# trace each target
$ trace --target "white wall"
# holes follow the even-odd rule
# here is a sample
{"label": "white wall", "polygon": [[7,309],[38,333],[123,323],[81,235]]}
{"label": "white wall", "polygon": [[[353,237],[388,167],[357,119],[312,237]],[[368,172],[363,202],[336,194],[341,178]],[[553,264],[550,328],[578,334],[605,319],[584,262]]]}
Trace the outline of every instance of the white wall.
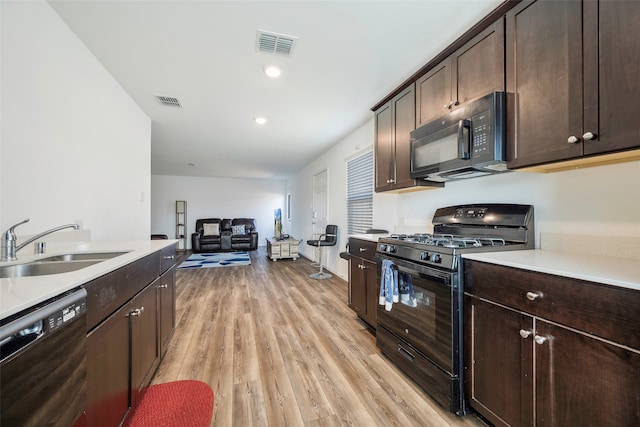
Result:
{"label": "white wall", "polygon": [[[374,197],[374,227],[386,229],[392,232],[430,232],[432,215],[438,207],[471,203],[494,202],[532,204],[535,209],[537,243],[541,232],[578,235],[605,235],[640,237],[640,197],[635,183],[640,182],[640,161],[620,164],[546,174],[517,172],[446,183],[446,188],[406,192],[398,194],[376,193]],[[329,189],[329,222],[337,224],[340,228],[339,245],[328,251],[327,267],[345,279],[348,273],[346,261],[339,258],[339,252],[343,250],[348,239],[346,232],[346,161],[371,145],[374,139],[374,123],[372,119],[302,170],[289,181],[289,190],[292,194],[293,209],[292,234],[305,240],[311,236],[312,176],[324,168],[328,169]],[[305,244],[300,252],[309,257],[313,256],[312,251]]]}
{"label": "white wall", "polygon": [[565,234],[631,236],[640,237],[640,198],[634,184],[640,181],[640,161],[620,164],[546,174],[516,172],[448,183],[445,188],[425,192],[409,193],[400,196],[398,209],[399,215],[397,223],[392,226],[428,224],[430,231],[430,220],[436,208],[463,203],[490,202],[534,204],[537,239],[542,232]]}
{"label": "white wall", "polygon": [[[286,180],[267,180],[220,178],[153,175],[151,179],[151,228],[153,234],[165,234],[173,239],[175,235],[175,200],[187,200],[187,248],[191,248],[191,235],[195,230],[195,220],[201,218],[255,218],[259,235],[259,246],[266,246],[265,238],[274,236],[274,210],[280,208],[284,217]],[[283,232],[287,232],[285,223]]]}
{"label": "white wall", "polygon": [[18,235],[34,234],[54,226],[80,220],[84,228],[90,229],[94,240],[148,239],[150,231],[150,120],[64,23],[45,1],[5,1],[1,3],[1,63],[0,230],[29,216],[32,221],[16,230]]}

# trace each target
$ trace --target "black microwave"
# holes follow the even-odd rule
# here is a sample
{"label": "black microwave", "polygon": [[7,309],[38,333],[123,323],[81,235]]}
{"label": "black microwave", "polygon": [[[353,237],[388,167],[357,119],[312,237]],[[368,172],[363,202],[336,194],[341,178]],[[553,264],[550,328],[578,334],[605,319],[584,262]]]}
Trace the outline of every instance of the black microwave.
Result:
{"label": "black microwave", "polygon": [[441,182],[450,180],[477,177],[506,171],[506,99],[505,92],[493,92],[418,128],[411,132],[410,149],[410,178]]}

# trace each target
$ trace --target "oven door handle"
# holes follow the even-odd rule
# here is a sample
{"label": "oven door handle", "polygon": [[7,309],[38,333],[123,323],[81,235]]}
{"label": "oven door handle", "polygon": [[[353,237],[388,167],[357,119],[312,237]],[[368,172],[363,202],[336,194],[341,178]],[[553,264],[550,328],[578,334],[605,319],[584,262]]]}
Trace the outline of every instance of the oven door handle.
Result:
{"label": "oven door handle", "polygon": [[400,272],[401,271],[411,275],[417,273],[425,274],[431,277],[439,277],[446,285],[450,285],[451,272],[446,272],[416,263],[390,257],[386,257],[378,255],[374,257],[374,261],[381,263],[384,259],[394,262],[393,268]]}
{"label": "oven door handle", "polygon": [[403,347],[401,344],[398,344],[397,351],[406,359],[412,363],[416,362],[415,361],[415,355],[414,355]]}

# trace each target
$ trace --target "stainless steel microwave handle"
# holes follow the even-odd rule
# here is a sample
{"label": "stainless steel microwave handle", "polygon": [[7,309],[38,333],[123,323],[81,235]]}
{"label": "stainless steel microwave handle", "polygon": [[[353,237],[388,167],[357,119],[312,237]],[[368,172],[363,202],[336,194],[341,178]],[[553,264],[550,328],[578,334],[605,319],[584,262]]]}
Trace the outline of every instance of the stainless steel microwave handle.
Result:
{"label": "stainless steel microwave handle", "polygon": [[463,160],[470,159],[470,149],[471,131],[470,133],[471,122],[465,119],[459,120],[458,133],[458,158]]}

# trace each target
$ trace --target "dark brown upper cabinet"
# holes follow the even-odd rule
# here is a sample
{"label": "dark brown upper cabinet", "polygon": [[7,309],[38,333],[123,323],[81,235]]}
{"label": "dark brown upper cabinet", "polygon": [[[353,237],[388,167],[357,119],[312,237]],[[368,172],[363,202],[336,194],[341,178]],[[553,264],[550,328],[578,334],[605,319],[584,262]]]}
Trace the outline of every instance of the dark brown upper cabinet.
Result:
{"label": "dark brown upper cabinet", "polygon": [[508,168],[519,168],[556,163],[573,159],[592,161],[588,156],[617,152],[640,147],[640,121],[636,120],[640,112],[640,79],[637,72],[640,61],[640,30],[636,24],[640,19],[640,1],[524,1],[509,11],[506,17],[507,92],[511,94],[508,100],[508,110],[517,125],[508,128]]}
{"label": "dark brown upper cabinet", "polygon": [[481,97],[493,91],[503,91],[505,86],[504,59],[504,19],[500,18],[469,41],[417,80],[416,85],[416,128],[420,126],[458,108],[462,104]]}
{"label": "dark brown upper cabinet", "polygon": [[412,84],[385,104],[375,111],[375,192],[403,189],[427,185],[441,187],[440,183],[428,183],[424,181],[412,179],[410,175],[410,132],[415,129],[415,96],[414,85]]}

